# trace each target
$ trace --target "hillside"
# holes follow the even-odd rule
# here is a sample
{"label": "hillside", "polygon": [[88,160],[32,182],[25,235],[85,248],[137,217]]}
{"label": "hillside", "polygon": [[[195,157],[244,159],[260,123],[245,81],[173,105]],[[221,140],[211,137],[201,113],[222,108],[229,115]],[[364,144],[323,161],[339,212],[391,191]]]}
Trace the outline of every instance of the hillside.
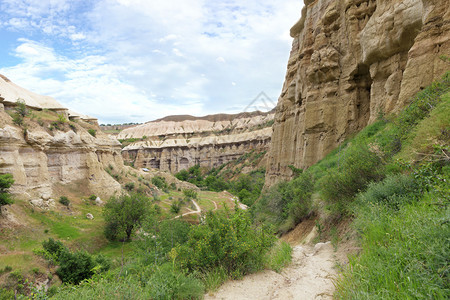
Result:
{"label": "hillside", "polygon": [[414,0],[404,1],[359,0],[339,1],[329,0],[321,1],[306,0],[301,19],[290,29],[293,41],[285,80],[276,111],[270,152],[268,153],[267,186],[292,177],[291,165],[297,168],[306,168],[317,162],[346,139],[374,122],[380,114],[396,113],[405,106],[414,94],[442,76],[448,69],[448,64],[439,57],[450,55],[450,9],[446,0]]}
{"label": "hillside", "polygon": [[182,116],[171,116],[126,129],[118,133],[118,138],[125,146],[122,152],[125,162],[139,168],[152,168],[174,173],[198,165],[209,169],[217,167],[229,162],[234,161],[246,153],[253,151],[261,153],[268,150],[272,132],[273,112],[266,113],[255,112],[233,115],[219,114],[202,117]]}

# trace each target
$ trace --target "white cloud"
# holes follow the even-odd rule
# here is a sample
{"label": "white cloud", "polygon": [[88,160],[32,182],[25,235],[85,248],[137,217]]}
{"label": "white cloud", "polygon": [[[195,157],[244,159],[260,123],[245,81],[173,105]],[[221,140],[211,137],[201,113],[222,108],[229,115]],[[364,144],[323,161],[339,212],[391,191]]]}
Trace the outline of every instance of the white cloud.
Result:
{"label": "white cloud", "polygon": [[[278,97],[284,79],[291,41],[288,30],[300,16],[301,1],[297,0],[228,0],[224,1],[214,0],[101,0],[93,2],[61,0],[3,0],[0,5],[7,22],[3,22],[3,27],[24,33],[32,30],[35,34],[20,40],[12,53],[22,60],[20,64],[0,70],[23,86],[44,94],[48,94],[82,112],[98,116],[104,115],[109,120],[120,117],[122,121],[144,121],[174,113],[201,115],[231,110],[236,112],[245,108],[250,101],[262,91],[274,99]],[[42,38],[36,36],[36,32],[43,34]]]}

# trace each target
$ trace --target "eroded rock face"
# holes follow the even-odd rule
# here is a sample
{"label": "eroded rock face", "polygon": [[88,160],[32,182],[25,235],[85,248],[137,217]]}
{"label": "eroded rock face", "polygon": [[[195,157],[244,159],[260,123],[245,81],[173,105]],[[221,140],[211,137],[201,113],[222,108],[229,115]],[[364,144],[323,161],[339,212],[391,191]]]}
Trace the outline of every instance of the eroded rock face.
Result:
{"label": "eroded rock face", "polygon": [[[13,174],[15,182],[11,189],[14,194],[21,194],[24,198],[31,199],[39,198],[43,201],[48,201],[54,194],[54,187],[58,184],[71,184],[77,182],[83,189],[97,195],[108,197],[119,191],[122,187],[104,169],[110,165],[118,169],[123,168],[123,163],[120,144],[117,140],[99,132],[95,138],[86,131],[82,126],[71,124],[74,128],[69,131],[67,124],[65,130],[54,130],[50,132],[43,127],[31,122],[27,123],[27,130],[14,124],[11,117],[4,111],[0,111],[0,174],[9,173]],[[1,86],[0,94],[7,93],[7,86]]]}
{"label": "eroded rock face", "polygon": [[214,115],[198,118],[187,116],[173,116],[124,130],[119,134],[119,138],[140,138],[147,136],[144,140],[136,142],[124,148],[122,152],[125,161],[132,163],[138,168],[152,168],[175,173],[198,164],[203,167],[212,168],[236,159],[249,152],[254,151],[260,152],[267,151],[271,138],[274,113],[245,113],[237,115]]}
{"label": "eroded rock face", "polygon": [[281,180],[289,179],[292,174],[289,164],[299,168],[305,168],[315,163],[336,147],[349,135],[360,130],[375,120],[380,113],[388,113],[397,111],[405,106],[412,95],[441,76],[450,66],[438,57],[450,54],[450,10],[447,0],[307,0],[301,18],[291,30],[291,35],[294,39],[285,81],[276,112],[271,148],[268,157],[266,184],[270,185]]}

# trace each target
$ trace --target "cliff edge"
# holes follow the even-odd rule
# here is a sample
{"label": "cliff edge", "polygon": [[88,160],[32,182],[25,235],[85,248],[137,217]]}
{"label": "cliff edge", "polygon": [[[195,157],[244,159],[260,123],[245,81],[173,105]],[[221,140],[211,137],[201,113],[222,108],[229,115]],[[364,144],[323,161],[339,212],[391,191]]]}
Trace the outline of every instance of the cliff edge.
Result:
{"label": "cliff edge", "polygon": [[307,168],[321,159],[351,134],[357,132],[375,120],[379,115],[398,111],[406,105],[411,96],[444,74],[449,66],[444,56],[450,56],[450,5],[444,0],[306,0],[301,19],[291,28],[291,36],[294,38],[283,89],[278,101],[267,168],[266,185],[271,185],[281,180],[291,179],[292,173],[290,165],[300,168]]}

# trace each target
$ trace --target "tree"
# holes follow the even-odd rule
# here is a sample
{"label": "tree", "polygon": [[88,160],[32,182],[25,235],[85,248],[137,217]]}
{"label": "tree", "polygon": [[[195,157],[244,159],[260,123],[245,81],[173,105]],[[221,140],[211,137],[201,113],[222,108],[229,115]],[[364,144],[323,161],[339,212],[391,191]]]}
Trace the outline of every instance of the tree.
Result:
{"label": "tree", "polygon": [[119,197],[112,197],[106,204],[103,211],[104,216],[107,223],[105,230],[105,234],[109,240],[114,240],[116,239],[129,241],[135,228],[141,225],[142,221],[149,211],[149,202],[148,198],[141,194],[134,193],[130,195],[122,195]]}
{"label": "tree", "polygon": [[[10,195],[8,190],[14,182],[13,176],[10,174],[2,174],[4,175],[0,175],[0,208],[4,205],[12,204],[13,202]],[[1,211],[0,209],[0,213],[1,215]]]}

